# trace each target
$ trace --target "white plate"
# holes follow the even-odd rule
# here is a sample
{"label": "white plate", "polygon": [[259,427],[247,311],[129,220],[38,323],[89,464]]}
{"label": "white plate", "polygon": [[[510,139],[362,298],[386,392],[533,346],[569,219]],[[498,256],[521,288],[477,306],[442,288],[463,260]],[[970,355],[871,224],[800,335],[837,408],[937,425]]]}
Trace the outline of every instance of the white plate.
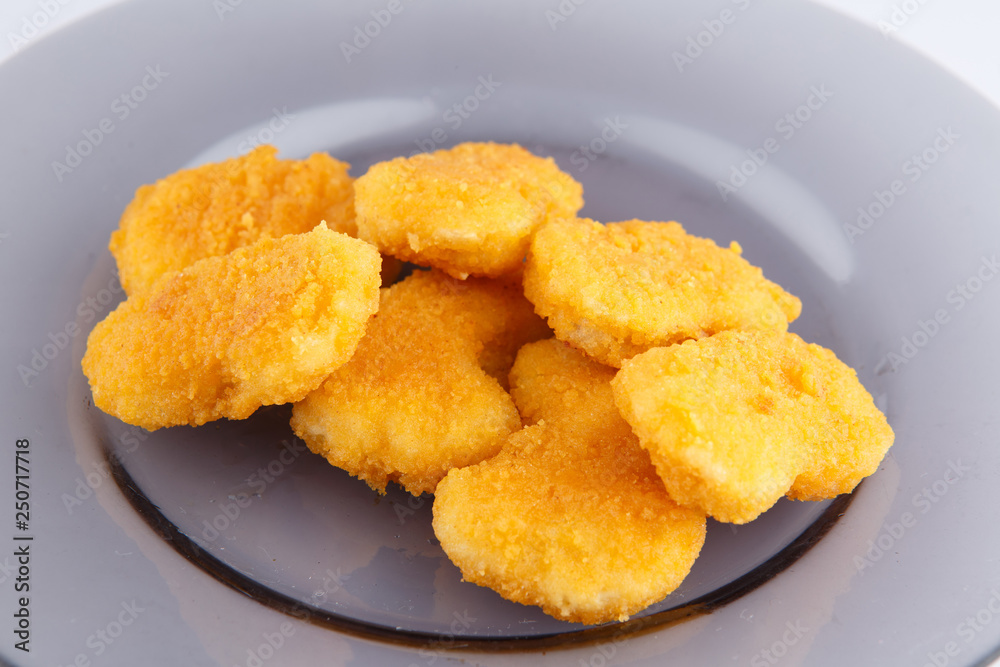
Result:
{"label": "white plate", "polygon": [[[0,489],[8,504],[9,538],[30,535],[30,654],[18,650],[8,629],[0,653],[15,664],[272,665],[330,664],[429,665],[453,659],[479,664],[946,664],[981,665],[1000,650],[1000,540],[996,528],[998,326],[1000,197],[994,181],[1000,126],[993,108],[895,42],[815,6],[758,2],[476,3],[375,2],[349,9],[306,3],[221,3],[123,3],[43,39],[0,66],[5,150],[0,158],[5,213],[0,234],[5,373],[0,441],[12,452]],[[184,166],[242,153],[258,140],[275,143],[289,158],[324,149],[364,170],[374,160],[469,139],[513,140],[556,159],[585,185],[586,215],[600,219],[679,219],[693,233],[742,244],[747,257],[805,301],[796,332],[834,349],[858,374],[886,411],[898,437],[881,470],[850,497],[822,504],[782,503],[758,522],[738,529],[712,524],[703,556],[681,589],[629,624],[595,629],[560,623],[460,580],[428,530],[430,502],[412,501],[398,490],[383,498],[286,440],[285,408],[267,409],[247,422],[143,434],[94,410],[79,364],[88,330],[121,296],[105,244],[135,188]],[[30,441],[31,511],[28,531],[14,525],[14,451],[19,438]],[[8,620],[19,608],[14,555],[0,561],[0,609]]]}

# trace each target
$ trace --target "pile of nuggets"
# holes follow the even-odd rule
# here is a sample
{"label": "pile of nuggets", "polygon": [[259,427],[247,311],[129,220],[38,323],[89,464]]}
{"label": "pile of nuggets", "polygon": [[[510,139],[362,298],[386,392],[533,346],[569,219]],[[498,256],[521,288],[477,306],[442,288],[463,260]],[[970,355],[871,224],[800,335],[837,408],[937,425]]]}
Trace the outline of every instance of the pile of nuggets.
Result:
{"label": "pile of nuggets", "polygon": [[[576,216],[583,204],[582,186],[555,165],[515,145],[472,143],[376,164],[354,182],[346,164],[320,153],[303,160],[279,160],[270,146],[229,161],[186,170],[139,189],[110,242],[128,298],[91,332],[83,365],[98,408],[144,429],[247,417],[261,406],[294,402],[291,426],[313,451],[381,491],[394,481],[413,494],[434,493],[433,527],[442,547],[466,579],[564,620],[592,624],[625,619],[670,594],[687,576],[705,541],[706,517],[739,524],[751,521],[783,497],[815,501],[848,492],[876,469],[894,439],[891,428],[853,372],[830,351],[786,331],[802,303],[741,257],[741,248],[690,235],[677,223],[633,220],[603,224]],[[406,278],[393,282],[402,261],[416,265]]]}

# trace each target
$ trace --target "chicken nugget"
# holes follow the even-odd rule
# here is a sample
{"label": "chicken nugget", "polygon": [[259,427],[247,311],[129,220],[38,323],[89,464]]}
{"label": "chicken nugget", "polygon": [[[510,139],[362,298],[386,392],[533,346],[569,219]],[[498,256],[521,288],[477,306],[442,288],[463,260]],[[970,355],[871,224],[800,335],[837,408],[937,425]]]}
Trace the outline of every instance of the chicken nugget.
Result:
{"label": "chicken nugget", "polygon": [[159,275],[172,270],[180,270],[200,259],[223,255],[264,238],[276,238],[287,234],[308,232],[323,220],[333,230],[356,236],[353,206],[353,180],[348,174],[349,165],[319,152],[304,160],[278,160],[274,146],[261,146],[244,156],[177,172],[152,184],[140,187],[122,215],[119,228],[112,234],[109,248],[117,261],[121,282],[127,294],[149,287]]}
{"label": "chicken nugget", "polygon": [[498,456],[473,466],[452,470],[438,486],[433,506],[433,526],[444,550],[460,569],[465,580],[496,590],[507,599],[541,607],[546,613],[563,620],[592,624],[623,620],[672,592],[687,575],[705,540],[705,514],[676,505],[669,497],[648,456],[614,405],[610,384],[615,372],[552,338],[522,347],[511,374],[512,393],[529,426],[509,436]]}
{"label": "chicken nugget", "polygon": [[804,341],[793,333],[773,331],[729,331],[665,348],[656,348],[627,360],[612,383],[616,404],[649,453],[671,496],[681,504],[701,509],[718,520],[735,523],[749,522],[774,504],[782,495],[801,500],[817,500],[852,491],[861,480],[875,471],[893,441],[893,431],[852,369],[837,359],[832,351]]}
{"label": "chicken nugget", "polygon": [[336,368],[350,358],[378,304],[380,257],[374,246],[320,226],[311,232],[262,240],[226,255],[199,260],[182,271],[164,273],[150,288],[131,295],[91,331],[82,365],[91,385],[96,406],[126,422],[149,430],[172,425],[199,425],[218,418],[244,419],[261,406],[298,401],[315,388]]}
{"label": "chicken nugget", "polygon": [[333,373],[320,388],[293,407],[292,428],[313,450],[383,493],[388,481],[396,481],[414,495],[432,491],[452,467],[470,465],[496,453],[504,436],[521,427],[519,413],[497,377],[506,377],[517,349],[524,343],[551,334],[523,297],[518,285],[486,279],[455,280],[436,270],[418,271],[382,292],[380,308],[351,361]]}
{"label": "chicken nugget", "polygon": [[542,420],[549,424],[558,423],[562,429],[574,429],[590,434],[606,427],[613,438],[626,427],[613,402],[609,384],[617,369],[599,363],[563,342],[551,338],[522,346],[509,373],[510,391],[525,426],[535,425]]}
{"label": "chicken nugget", "polygon": [[623,360],[656,346],[664,346],[730,329],[785,329],[801,312],[801,301],[764,277],[761,270],[742,259],[740,246],[734,242],[725,250],[710,240],[688,235],[677,222],[649,222],[634,220],[604,225],[589,219],[567,219],[548,222],[535,233],[524,271],[524,293],[547,320],[559,339],[569,342],[605,364],[620,367]]}
{"label": "chicken nugget", "polygon": [[521,270],[532,232],[544,221],[553,217],[574,216],[583,204],[581,185],[559,169],[552,158],[539,158],[517,145],[489,143],[464,143],[450,149],[375,164],[355,183],[358,236],[378,246],[381,251],[401,259],[438,268],[455,277],[464,278],[470,275],[494,277],[515,274]]}

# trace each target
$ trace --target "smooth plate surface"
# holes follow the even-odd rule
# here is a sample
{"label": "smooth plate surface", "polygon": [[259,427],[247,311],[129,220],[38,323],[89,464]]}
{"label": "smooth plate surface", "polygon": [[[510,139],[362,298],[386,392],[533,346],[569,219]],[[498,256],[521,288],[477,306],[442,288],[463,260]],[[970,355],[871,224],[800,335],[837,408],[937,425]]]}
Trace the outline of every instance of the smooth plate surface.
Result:
{"label": "smooth plate surface", "polygon": [[[0,157],[4,212],[0,235],[4,365],[0,440],[12,453],[19,438],[30,441],[31,521],[27,531],[14,528],[14,458],[0,478],[0,498],[8,498],[9,537],[31,535],[31,653],[18,652],[9,632],[0,656],[16,665],[74,663],[168,665],[432,664],[448,657],[476,664],[935,664],[979,664],[1000,647],[1000,539],[994,527],[998,495],[997,356],[1000,193],[993,182],[1000,131],[996,110],[901,46],[828,11],[805,4],[736,1],[712,3],[474,3],[333,5],[225,3],[122,3],[39,40],[0,66],[0,90],[17,92],[0,111],[6,149]],[[177,169],[242,153],[259,140],[275,143],[288,158],[323,149],[352,163],[357,176],[374,161],[469,139],[513,141],[556,160],[585,185],[585,215],[598,219],[678,219],[693,233],[743,245],[745,256],[804,301],[804,313],[792,330],[835,351],[857,370],[896,430],[896,443],[880,472],[836,507],[786,502],[745,528],[712,524],[704,553],[684,586],[631,626],[594,631],[558,622],[461,581],[429,531],[429,506],[395,491],[383,499],[302,449],[286,431],[282,407],[263,411],[249,421],[145,434],[92,409],[79,364],[88,329],[121,298],[106,240],[136,187]],[[724,591],[786,548],[818,521],[830,532],[723,606],[666,624],[670,611]],[[18,608],[14,555],[0,573],[0,607],[7,618]]]}

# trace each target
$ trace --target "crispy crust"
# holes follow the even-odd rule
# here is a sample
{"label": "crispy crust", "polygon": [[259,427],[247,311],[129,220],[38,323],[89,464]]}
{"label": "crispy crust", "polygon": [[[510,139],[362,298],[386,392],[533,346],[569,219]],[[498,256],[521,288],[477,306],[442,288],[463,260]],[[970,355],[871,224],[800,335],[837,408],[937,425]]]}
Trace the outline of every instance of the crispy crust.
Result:
{"label": "crispy crust", "polygon": [[471,276],[497,277],[519,273],[534,230],[548,218],[574,215],[583,205],[581,185],[559,169],[551,158],[541,159],[518,146],[490,143],[463,143],[451,149],[374,164],[355,184],[358,236],[378,246],[381,251],[404,260],[441,269],[456,278]]}
{"label": "crispy crust", "polygon": [[171,425],[199,425],[218,418],[244,419],[260,406],[297,401],[317,387],[332,370],[347,361],[364,333],[367,320],[377,310],[380,258],[373,246],[320,226],[308,233],[263,240],[220,257],[205,258],[180,271],[163,274],[151,288],[132,295],[91,331],[83,364],[97,406],[124,421],[150,430]]}
{"label": "crispy crust", "polygon": [[664,346],[730,329],[787,329],[788,322],[798,317],[802,302],[762,276],[762,271],[741,258],[738,243],[725,250],[710,240],[688,235],[677,222],[629,221],[604,225],[588,219],[565,219],[548,222],[535,233],[525,268],[524,285],[526,296],[555,331],[557,337],[576,346],[603,363],[619,367],[624,360],[653,347]]}
{"label": "crispy crust", "polygon": [[380,309],[351,361],[336,371],[319,389],[294,406],[292,427],[311,449],[382,492],[389,481],[397,481],[414,495],[433,490],[451,467],[470,465],[495,454],[505,436],[520,427],[520,416],[498,377],[505,380],[517,349],[524,343],[551,334],[520,293],[519,285],[483,279],[455,280],[438,271],[418,271],[382,293]]}
{"label": "crispy crust", "polygon": [[893,441],[893,431],[853,371],[822,346],[806,343],[794,334],[776,331],[730,331],[666,348],[656,348],[626,361],[612,383],[616,403],[650,455],[671,496],[683,505],[698,508],[721,521],[745,524],[769,508],[783,495],[802,500],[818,500],[849,492],[864,478],[875,471]]}
{"label": "crispy crust", "polygon": [[353,180],[348,174],[349,165],[322,153],[314,154],[304,160],[278,160],[274,146],[262,146],[244,156],[177,172],[153,184],[140,187],[122,215],[119,228],[112,234],[109,247],[117,262],[122,284],[128,294],[148,288],[162,273],[182,269],[200,259],[222,255],[265,238],[277,238],[286,234],[307,232],[324,220],[332,230],[356,236],[353,205]]}
{"label": "crispy crust", "polygon": [[532,424],[508,437],[499,455],[474,466],[452,470],[438,487],[433,508],[433,527],[445,551],[461,570],[466,580],[492,588],[510,600],[540,606],[546,613],[563,620],[593,624],[624,619],[669,594],[685,579],[706,538],[704,514],[680,507],[669,498],[649,458],[615,408],[609,383],[615,372],[552,339],[527,345],[521,350],[511,373],[512,392],[526,423]]}

